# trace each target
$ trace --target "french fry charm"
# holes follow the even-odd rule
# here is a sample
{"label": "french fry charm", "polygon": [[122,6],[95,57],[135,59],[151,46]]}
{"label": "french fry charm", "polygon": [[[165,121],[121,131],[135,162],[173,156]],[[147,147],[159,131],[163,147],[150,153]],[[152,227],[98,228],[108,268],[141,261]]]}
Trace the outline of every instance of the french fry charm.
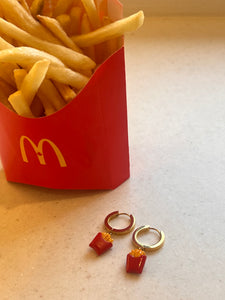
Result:
{"label": "french fry charm", "polygon": [[[155,228],[151,228],[149,225],[145,225],[136,229],[133,234],[132,239],[133,243],[137,248],[131,251],[127,256],[126,265],[126,269],[127,273],[134,273],[141,274],[143,270],[147,257],[145,253],[145,251],[151,251],[149,252],[155,251],[159,249],[163,246],[165,239],[165,235],[163,231],[159,231],[159,230]],[[143,244],[139,241],[137,237],[139,233],[147,230],[156,231],[156,232],[159,236],[159,241],[153,245],[149,245]]]}
{"label": "french fry charm", "polygon": [[136,273],[141,274],[143,270],[145,263],[147,257],[144,251],[140,249],[134,249],[136,250],[132,250],[127,256],[127,258],[126,269],[127,273]]}
{"label": "french fry charm", "polygon": [[92,241],[89,245],[90,247],[94,249],[97,254],[100,255],[107,251],[109,249],[113,246],[113,239],[112,239],[110,234],[108,233],[103,232],[99,232]]}
{"label": "french fry charm", "polygon": [[[106,216],[104,221],[105,229],[109,232],[99,232],[92,241],[89,245],[89,246],[95,250],[98,255],[100,255],[105,252],[113,246],[113,240],[111,236],[111,234],[121,235],[122,234],[126,234],[130,232],[134,227],[135,223],[135,219],[133,216],[126,213],[121,213],[118,211],[114,211]],[[109,224],[110,220],[122,215],[125,215],[129,217],[130,224],[126,227],[120,229],[114,228]]]}

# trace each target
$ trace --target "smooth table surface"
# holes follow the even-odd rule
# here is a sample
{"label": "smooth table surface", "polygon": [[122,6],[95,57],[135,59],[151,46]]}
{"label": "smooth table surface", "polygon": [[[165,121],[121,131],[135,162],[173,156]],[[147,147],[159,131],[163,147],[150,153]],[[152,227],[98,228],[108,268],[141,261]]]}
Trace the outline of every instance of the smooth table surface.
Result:
{"label": "smooth table surface", "polygon": [[[56,191],[6,182],[3,170],[0,171],[0,300],[25,300],[120,299],[223,300],[225,293],[225,250],[225,204],[224,200],[225,158],[225,18],[164,17],[146,19],[144,27],[136,33],[128,35],[126,39],[126,54],[131,178],[114,191]],[[163,248],[147,257],[145,268],[141,275],[129,274],[125,273],[125,262],[127,253],[132,249],[131,234],[114,238],[114,247],[99,258],[88,245],[97,232],[102,230],[104,217],[114,210],[131,213],[135,216],[137,226],[148,224],[165,232],[166,240]],[[146,242],[154,241],[149,233],[141,238]],[[112,223],[121,225],[127,221],[122,219]]]}

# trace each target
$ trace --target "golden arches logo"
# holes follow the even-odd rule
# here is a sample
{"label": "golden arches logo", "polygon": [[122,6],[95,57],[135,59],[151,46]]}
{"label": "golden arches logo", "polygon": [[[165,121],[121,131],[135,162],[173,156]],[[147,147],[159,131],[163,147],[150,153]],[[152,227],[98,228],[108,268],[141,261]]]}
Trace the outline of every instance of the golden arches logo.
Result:
{"label": "golden arches logo", "polygon": [[43,146],[44,143],[48,143],[51,146],[55,153],[58,160],[60,166],[63,167],[67,167],[66,161],[65,160],[61,152],[57,146],[51,140],[47,139],[41,139],[37,146],[29,137],[25,136],[21,136],[20,141],[20,148],[22,156],[24,162],[28,163],[29,162],[27,156],[25,148],[25,140],[27,140],[30,144],[34,150],[41,165],[46,165],[46,162],[44,157]]}

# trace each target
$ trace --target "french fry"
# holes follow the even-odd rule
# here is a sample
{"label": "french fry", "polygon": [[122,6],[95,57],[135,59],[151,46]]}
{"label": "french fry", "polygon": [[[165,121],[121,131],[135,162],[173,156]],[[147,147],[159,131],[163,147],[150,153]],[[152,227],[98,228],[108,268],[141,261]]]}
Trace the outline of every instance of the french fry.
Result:
{"label": "french fry", "polygon": [[12,44],[11,44],[1,37],[0,38],[0,50],[8,49],[13,48],[14,48]]}
{"label": "french fry", "polygon": [[67,33],[69,32],[71,20],[69,15],[67,14],[64,14],[57,16],[56,19],[59,23],[65,32]]}
{"label": "french fry", "polygon": [[41,60],[37,62],[33,65],[33,66],[29,72],[25,77],[23,81],[20,89],[25,99],[29,106],[30,106],[37,92],[43,81],[44,80],[49,67],[50,61],[46,60]]}
{"label": "french fry", "polygon": [[88,83],[89,79],[90,78],[86,76],[79,73],[75,72],[68,68],[66,68],[50,65],[49,69],[47,73],[47,78],[49,78],[55,81],[63,83],[71,86],[79,90],[80,90]]}
{"label": "french fry", "polygon": [[[6,75],[7,76],[11,79],[10,80],[14,82],[14,75],[13,73],[16,68],[18,68],[18,65],[17,64],[5,63],[1,63],[3,68]],[[16,86],[14,83],[13,86]]]}
{"label": "french fry", "polygon": [[58,0],[53,12],[53,16],[56,17],[60,15],[65,14],[72,6],[74,4],[74,0],[66,0],[68,1],[62,0]]}
{"label": "french fry", "polygon": [[46,52],[57,57],[62,61],[69,67],[74,70],[87,70],[95,68],[95,62],[88,57],[63,46],[44,41],[38,38],[33,36],[25,31],[14,25],[1,18],[0,19],[0,31],[5,33],[13,38],[22,42],[28,46],[33,47]]}
{"label": "french fry", "polygon": [[[136,30],[143,24],[144,16],[142,11],[120,20],[111,23],[108,14],[108,0],[104,0],[98,3],[93,0],[58,0],[56,4],[51,1],[39,0],[1,0],[0,6],[0,98],[10,109],[15,111],[21,116],[33,118],[51,114],[59,110],[76,97],[76,93],[83,89],[88,82],[96,66],[96,63],[100,63],[118,49],[125,33]],[[40,15],[42,12],[55,18]],[[55,7],[52,13],[52,6]]]}
{"label": "french fry", "polygon": [[[38,97],[36,96],[32,102],[31,106],[30,107],[31,110],[33,115],[36,117],[39,117],[43,115],[43,111],[44,109],[42,103]],[[14,72],[14,76],[16,85],[18,90],[20,90],[22,85],[22,83],[24,79],[27,74],[27,71],[24,69],[15,69]]]}
{"label": "french fry", "polygon": [[24,69],[15,69],[14,72],[14,76],[17,89],[20,90],[22,85],[22,83],[24,79],[27,74],[27,71]]}
{"label": "french fry", "polygon": [[47,28],[60,40],[61,40],[64,45],[71,49],[80,53],[82,53],[81,49],[77,46],[75,44],[66,33],[63,29],[60,24],[56,19],[45,16],[38,15],[37,18],[43,25]]}
{"label": "french fry", "polygon": [[25,117],[33,118],[34,116],[31,111],[31,110],[24,97],[21,91],[19,90],[9,96],[8,100],[9,102],[17,113],[22,116]]}
{"label": "french fry", "polygon": [[53,43],[59,44],[60,42],[37,21],[23,8],[17,0],[1,0],[1,5],[4,15],[5,18],[16,25],[30,33],[42,39],[44,39]]}
{"label": "french fry", "polygon": [[2,17],[3,19],[4,15],[2,8],[0,3],[0,17]]}
{"label": "french fry", "polygon": [[48,116],[56,112],[56,110],[53,106],[43,95],[43,97],[39,94],[41,93],[38,93],[40,98],[41,103],[43,104],[44,110],[45,115]]}
{"label": "french fry", "polygon": [[74,6],[70,11],[70,18],[71,20],[69,33],[70,37],[72,35],[77,35],[81,33],[80,30],[81,22],[83,11],[81,7],[77,6]]}
{"label": "french fry", "polygon": [[44,6],[44,0],[34,0],[31,5],[30,7],[30,11],[33,17],[36,18],[37,15],[41,14]]}
{"label": "french fry", "polygon": [[54,82],[55,85],[57,89],[63,98],[67,103],[74,99],[76,96],[76,94],[74,90],[72,89],[67,85],[63,84],[59,82]]}
{"label": "french fry", "polygon": [[101,43],[109,40],[115,38],[119,37],[123,35],[127,32],[135,31],[136,30],[140,27],[141,27],[144,21],[144,16],[143,11],[139,11],[139,12],[132,15],[128,17],[114,22],[108,25],[102,27],[96,30],[89,33],[83,35],[75,36],[71,37],[74,42],[80,47],[87,47]]}
{"label": "french fry", "polygon": [[12,86],[7,85],[4,81],[0,80],[0,102],[4,105],[9,109],[15,112],[15,111],[11,105],[8,100],[9,95],[13,93],[14,92],[16,91],[11,87]]}
{"label": "french fry", "polygon": [[[105,46],[107,49],[107,56],[111,55],[113,53],[117,50],[118,50],[118,42],[117,38],[113,38],[115,39],[111,39],[107,41]],[[109,18],[108,16],[104,16],[102,22],[103,22],[103,26],[104,26],[108,25],[112,23]]]}
{"label": "french fry", "polygon": [[25,68],[29,68],[32,65],[39,60],[46,59],[50,60],[50,65],[47,73],[47,77],[54,80],[62,83],[67,84],[80,90],[86,85],[89,79],[88,77],[77,72],[75,72],[68,68],[66,68],[62,62],[56,58],[42,51],[27,47],[16,47],[18,48],[6,49],[0,51],[0,62],[16,63],[16,64],[20,65]]}
{"label": "french fry", "polygon": [[66,104],[65,102],[54,85],[50,80],[46,79],[45,79],[40,87],[38,93],[38,97],[39,95],[41,99],[45,98],[51,105],[56,110],[60,110]]}
{"label": "french fry", "polygon": [[94,0],[81,0],[82,3],[85,9],[90,21],[91,25],[93,29],[96,29],[100,27],[100,21],[97,10]]}
{"label": "french fry", "polygon": [[[13,70],[19,67],[15,64],[17,63],[10,63],[2,62],[2,67],[4,64],[4,73],[6,74],[5,76],[10,78],[10,79],[12,83],[14,79],[13,74]],[[0,51],[3,50],[9,49],[13,49],[14,47],[9,43],[2,38],[0,36]],[[12,86],[14,86],[13,83]]]}
{"label": "french fry", "polygon": [[[86,34],[91,32],[91,29],[88,17],[86,13],[84,13],[81,22],[81,34]],[[88,56],[93,60],[95,61],[96,59],[95,47],[94,46],[90,46],[90,47],[83,48],[84,53]]]}
{"label": "french fry", "polygon": [[1,50],[0,53],[0,62],[4,62],[16,64],[20,65],[25,68],[27,68],[31,66],[36,62],[39,60],[46,59],[50,61],[51,65],[61,67],[66,67],[65,66],[60,60],[53,56],[47,53],[33,48],[27,47],[13,47],[13,48]]}
{"label": "french fry", "polygon": [[4,63],[0,63],[0,79],[4,81],[10,85],[10,86],[15,87],[16,87],[12,77],[11,77],[9,72],[7,72],[9,71],[5,72],[5,68],[6,68],[8,64]]}
{"label": "french fry", "polygon": [[26,1],[27,0],[17,0],[26,11],[30,14],[30,12],[31,14],[30,9]]}

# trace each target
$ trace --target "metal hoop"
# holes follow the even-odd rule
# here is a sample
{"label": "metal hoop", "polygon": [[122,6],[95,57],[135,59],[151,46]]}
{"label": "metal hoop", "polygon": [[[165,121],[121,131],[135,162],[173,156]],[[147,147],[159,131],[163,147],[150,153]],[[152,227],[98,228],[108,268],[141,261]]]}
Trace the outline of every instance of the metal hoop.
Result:
{"label": "metal hoop", "polygon": [[[135,223],[135,219],[133,215],[130,215],[126,213],[119,213],[119,211],[115,211],[106,216],[105,221],[104,219],[104,224],[106,228],[110,233],[121,234],[125,234],[131,232],[134,227]],[[130,219],[130,224],[126,228],[120,229],[113,228],[113,227],[109,225],[110,220],[119,216],[120,215],[125,215],[129,217]]]}
{"label": "metal hoop", "polygon": [[[144,225],[146,226],[142,226],[136,229],[133,234],[132,240],[135,245],[136,246],[141,249],[147,251],[154,251],[159,249],[163,246],[165,239],[165,235],[163,231],[159,231],[158,229],[152,228],[148,225]],[[139,242],[137,238],[138,234],[144,230],[151,230],[155,231],[159,234],[159,238],[160,238],[158,242],[152,245],[146,245]]]}

